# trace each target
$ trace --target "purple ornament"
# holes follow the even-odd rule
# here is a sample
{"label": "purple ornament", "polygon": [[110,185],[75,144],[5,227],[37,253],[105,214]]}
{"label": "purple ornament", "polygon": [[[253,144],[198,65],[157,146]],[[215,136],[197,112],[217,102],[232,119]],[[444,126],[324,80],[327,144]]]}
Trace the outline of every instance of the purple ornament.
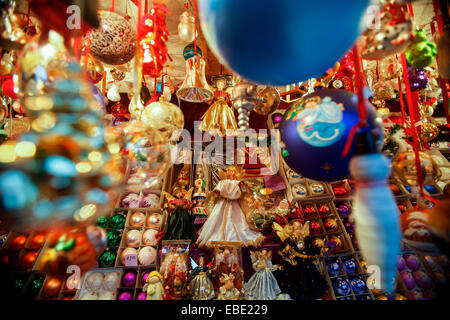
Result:
{"label": "purple ornament", "polygon": [[283,116],[284,115],[280,113],[276,113],[272,115],[272,120],[274,124],[276,124],[280,122]]}
{"label": "purple ornament", "polygon": [[123,276],[122,281],[123,286],[128,287],[134,287],[136,283],[136,275],[134,272],[130,271],[126,272],[125,272]]}
{"label": "purple ornament", "polygon": [[424,298],[422,294],[419,290],[413,290],[409,291],[409,292],[413,300],[422,300]]}
{"label": "purple ornament", "polygon": [[151,272],[146,272],[142,274],[141,279],[141,283],[143,286],[146,282],[146,278],[147,279],[150,273]]}
{"label": "purple ornament", "polygon": [[430,277],[422,271],[414,271],[413,273],[413,277],[415,280],[418,286],[424,289],[428,289],[432,288],[432,283]]}
{"label": "purple ornament", "polygon": [[428,78],[426,77],[425,70],[421,69],[418,69],[411,66],[407,66],[409,82],[410,82],[411,91],[417,91],[426,88],[428,82]]}
{"label": "purple ornament", "polygon": [[132,300],[132,298],[133,298],[131,293],[127,291],[124,291],[120,293],[118,297],[118,300]]}
{"label": "purple ornament", "polygon": [[138,294],[136,298],[136,300],[146,300],[147,296],[146,292],[142,292]]}
{"label": "purple ornament", "polygon": [[397,267],[399,271],[403,271],[406,267],[406,263],[404,258],[400,256],[397,259]]}
{"label": "purple ornament", "polygon": [[415,286],[415,282],[413,277],[410,272],[404,271],[400,273],[400,275],[406,286],[408,290],[413,289]]}
{"label": "purple ornament", "polygon": [[343,204],[340,204],[337,209],[338,212],[341,217],[344,218],[348,216],[350,212],[350,210],[348,206]]}
{"label": "purple ornament", "polygon": [[415,255],[410,254],[406,254],[403,256],[406,262],[407,267],[413,270],[416,270],[420,268],[420,263],[418,259]]}

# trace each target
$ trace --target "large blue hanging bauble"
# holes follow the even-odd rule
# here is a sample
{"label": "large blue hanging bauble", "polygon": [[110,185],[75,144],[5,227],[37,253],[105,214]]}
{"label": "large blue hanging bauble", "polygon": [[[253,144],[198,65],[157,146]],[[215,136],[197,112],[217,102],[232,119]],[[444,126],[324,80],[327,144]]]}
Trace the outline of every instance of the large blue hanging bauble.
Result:
{"label": "large blue hanging bauble", "polygon": [[[359,117],[357,103],[357,95],[348,91],[336,89],[323,89],[307,95],[290,107],[284,115],[279,127],[281,139],[281,152],[285,161],[290,168],[307,178],[322,181],[333,181],[345,179],[349,173],[348,165],[355,152],[355,143],[354,139],[347,155],[341,158],[344,149],[351,129],[359,122]],[[367,120],[369,128],[377,135],[377,142],[381,148],[383,132],[380,119],[376,120],[377,115],[373,106],[367,101]]]}
{"label": "large blue hanging bauble", "polygon": [[199,11],[202,29],[209,46],[221,62],[243,77],[253,82],[269,85],[287,85],[320,76],[348,51],[364,27],[362,16],[368,4],[368,0],[350,0],[344,1],[328,0],[316,1],[270,0],[247,1],[239,0],[199,0]]}

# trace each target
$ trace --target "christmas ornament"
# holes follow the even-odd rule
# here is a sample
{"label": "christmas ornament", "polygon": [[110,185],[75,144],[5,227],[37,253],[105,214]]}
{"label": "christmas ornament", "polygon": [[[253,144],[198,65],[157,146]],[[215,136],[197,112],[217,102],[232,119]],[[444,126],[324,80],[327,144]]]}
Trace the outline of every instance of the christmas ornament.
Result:
{"label": "christmas ornament", "polygon": [[143,247],[139,250],[138,259],[140,265],[150,265],[154,263],[157,255],[156,249],[150,246],[147,246]]}
{"label": "christmas ornament", "polygon": [[115,102],[117,102],[121,100],[120,93],[119,93],[117,85],[114,82],[110,87],[107,93],[107,96],[108,100]]}
{"label": "christmas ornament", "polygon": [[327,233],[330,233],[337,232],[339,228],[338,229],[338,225],[335,219],[333,218],[329,218],[324,221],[324,226],[326,230]]}
{"label": "christmas ornament", "polygon": [[[127,116],[129,113],[129,109],[119,101],[118,101],[111,106],[111,113],[115,118]],[[120,96],[119,97],[120,99]]]}
{"label": "christmas ornament", "polygon": [[[351,128],[358,123],[358,117],[356,101],[356,95],[343,90],[333,89],[324,89],[305,96],[296,104],[287,110],[280,125],[281,153],[286,163],[294,170],[307,178],[322,181],[334,181],[344,179],[348,174],[348,164],[355,151],[354,141],[346,157],[340,158]],[[382,130],[375,120],[376,114],[372,106],[367,103],[368,121],[369,128],[379,137],[377,142],[381,147],[382,135]]]}
{"label": "christmas ornament", "polygon": [[420,136],[421,140],[427,143],[434,139],[438,136],[439,132],[439,128],[435,123],[429,122],[423,122],[420,126],[421,130],[420,131]]}
{"label": "christmas ornament", "polygon": [[118,14],[110,11],[99,11],[100,27],[97,29],[93,29],[89,31],[90,50],[91,55],[96,59],[110,65],[121,65],[126,63],[134,57],[136,49],[136,33],[128,21]]}
{"label": "christmas ornament", "polygon": [[407,10],[406,4],[397,2],[393,2],[386,0],[381,1],[382,8],[376,18],[379,22],[379,26],[375,25],[374,27],[368,29],[364,35],[361,55],[364,59],[373,60],[380,60],[391,55],[404,51],[411,40],[412,34],[413,32],[411,18]]}
{"label": "christmas ornament", "polygon": [[376,99],[383,100],[390,99],[394,99],[396,96],[394,89],[389,81],[379,81],[374,84],[372,88],[373,94],[373,98]]}
{"label": "christmas ornament", "polygon": [[[416,186],[418,185],[415,161],[415,156],[414,151],[411,150],[400,153],[392,160],[391,168],[392,166],[392,177],[400,183],[404,185],[411,186]],[[440,176],[440,170],[431,156],[423,152],[419,152],[419,156],[421,169],[421,173],[423,180],[423,185],[432,185],[436,183]]]}
{"label": "christmas ornament", "polygon": [[102,286],[104,278],[104,274],[100,272],[91,272],[86,278],[85,283],[84,281],[84,286],[88,291],[93,292],[99,291]]}
{"label": "christmas ornament", "polygon": [[141,227],[144,225],[145,219],[145,214],[141,212],[134,212],[130,217],[130,226],[133,227]]}
{"label": "christmas ornament", "polygon": [[103,64],[99,61],[95,60],[91,55],[86,56],[88,57],[84,56],[81,60],[81,65],[84,70],[84,68],[87,60],[87,64],[86,71],[88,76],[88,80],[95,84],[101,81],[103,77],[104,71]]}
{"label": "christmas ornament", "polygon": [[186,68],[186,72],[184,80],[182,84],[177,91],[177,97],[182,100],[190,102],[197,103],[207,102],[213,99],[214,95],[214,90],[207,82],[205,74],[206,61],[202,57],[194,56],[185,61]]}
{"label": "christmas ornament", "polygon": [[96,221],[96,225],[100,227],[105,229],[108,225],[109,217],[105,216],[101,216],[99,217],[98,217]]}
{"label": "christmas ornament", "polygon": [[[331,1],[316,3],[295,2],[284,0],[276,2],[269,0],[258,1],[258,3],[243,2],[238,0],[227,1],[217,0],[200,0],[198,4],[202,29],[209,46],[216,56],[231,69],[244,78],[256,83],[270,85],[285,85],[295,83],[321,75],[324,71],[333,66],[340,56],[344,54],[352,44],[358,35],[358,22],[368,3],[367,1],[348,1],[344,4]],[[331,30],[335,30],[335,26],[332,22],[338,17],[341,22],[339,35]],[[262,17],[271,11],[271,18],[263,23],[258,17]],[[295,30],[302,30],[301,38]]]}
{"label": "christmas ornament", "polygon": [[132,247],[139,246],[141,239],[142,236],[140,231],[138,230],[130,230],[126,233],[125,238],[125,242],[126,246]]}
{"label": "christmas ornament", "polygon": [[352,259],[347,259],[343,261],[344,268],[347,273],[348,274],[352,274],[356,273],[356,264],[354,260]]}
{"label": "christmas ornament", "polygon": [[417,91],[426,88],[428,81],[425,70],[421,69],[418,69],[411,66],[407,67],[409,81],[410,83],[411,91]]}
{"label": "christmas ornament", "polygon": [[131,271],[128,271],[124,273],[122,279],[122,285],[125,287],[134,287],[136,283],[136,273]]}
{"label": "christmas ornament", "polygon": [[107,239],[107,245],[110,247],[114,247],[119,245],[120,243],[121,236],[119,232],[117,230],[109,229],[106,231]]}
{"label": "christmas ornament", "polygon": [[202,52],[200,47],[196,46],[194,48],[194,44],[193,43],[188,45],[183,49],[183,56],[185,60],[187,60],[195,56],[202,57]]}
{"label": "christmas ornament", "polygon": [[233,106],[238,112],[238,121],[239,129],[244,131],[249,128],[249,119],[250,111],[253,110],[258,102],[262,102],[262,98],[258,96],[257,90],[257,86],[248,82],[242,81],[234,86],[232,92],[232,96]]}
{"label": "christmas ornament", "polygon": [[133,296],[130,292],[126,291],[124,291],[120,293],[118,297],[118,300],[132,300]]}
{"label": "christmas ornament", "polygon": [[146,221],[146,225],[148,228],[152,228],[158,230],[159,230],[160,226],[161,226],[162,218],[160,214],[158,213],[153,213],[148,216]]}
{"label": "christmas ornament", "polygon": [[62,285],[62,281],[58,278],[54,277],[52,277],[45,282],[43,286],[43,291],[46,295],[51,297],[57,295]]}
{"label": "christmas ornament", "polygon": [[114,229],[123,229],[126,221],[126,216],[120,213],[115,213],[110,219],[109,226]]}
{"label": "christmas ornament", "polygon": [[340,274],[340,272],[341,272],[339,263],[335,260],[327,264],[327,268],[328,272],[331,277],[334,277]]}
{"label": "christmas ornament", "polygon": [[349,284],[346,280],[342,278],[338,278],[333,281],[333,286],[335,290],[337,296],[345,296],[350,294],[351,293],[351,289]]}
{"label": "christmas ornament", "polygon": [[45,241],[46,237],[46,234],[44,233],[37,233],[31,238],[30,245],[30,249],[38,249],[42,246]]}
{"label": "christmas ornament", "polygon": [[15,88],[14,82],[12,78],[10,78],[2,82],[2,92],[8,97],[12,99],[18,99],[17,91]]}
{"label": "christmas ornament", "polygon": [[106,268],[113,267],[115,263],[116,259],[116,252],[108,249],[100,255],[98,259],[99,267],[102,268]]}
{"label": "christmas ornament", "polygon": [[160,134],[161,138],[166,139],[172,139],[180,133],[179,131],[184,128],[184,117],[183,113],[179,107],[169,102],[165,101],[158,101],[149,104],[145,108],[142,114],[141,120],[146,126],[157,132],[155,135]]}
{"label": "christmas ornament", "polygon": [[116,81],[121,81],[125,79],[126,75],[126,73],[115,68],[114,68],[110,70],[110,71],[112,78]]}
{"label": "christmas ornament", "polygon": [[278,107],[280,103],[280,96],[278,91],[276,88],[268,86],[263,89],[258,91],[258,95],[262,100],[263,101],[256,103],[254,111],[257,113],[261,115],[266,115],[275,111]]}
{"label": "christmas ornament", "polygon": [[119,258],[122,265],[125,266],[125,259],[127,255],[137,255],[138,253],[136,249],[132,247],[128,247],[123,250],[122,251]]}
{"label": "christmas ornament", "polygon": [[18,235],[13,238],[8,247],[8,249],[13,251],[17,251],[23,248],[27,239],[27,236],[23,235]]}
{"label": "christmas ornament", "polygon": [[26,253],[20,258],[20,264],[23,269],[27,269],[31,268],[34,264],[36,260],[38,253],[37,251],[30,251]]}
{"label": "christmas ornament", "polygon": [[142,243],[145,245],[156,245],[157,243],[156,234],[157,236],[158,231],[154,229],[148,229],[143,233],[142,238]]}
{"label": "christmas ornament", "polygon": [[195,18],[190,12],[186,11],[184,11],[180,16],[179,21],[180,21],[178,25],[178,35],[180,39],[181,40],[185,42],[189,43],[193,42],[195,38],[198,34],[195,28]]}
{"label": "christmas ornament", "polygon": [[167,7],[163,4],[159,3],[154,3],[148,14],[142,17],[140,33],[138,36],[139,47],[142,53],[142,73],[151,77],[159,77],[167,59],[168,55],[166,42],[168,41],[168,32],[166,26],[165,18],[168,11]]}
{"label": "christmas ornament", "polygon": [[106,248],[108,240],[107,234],[105,230],[104,229],[97,226],[90,225],[86,227],[86,233],[90,241],[94,247],[96,251],[97,255],[103,252]]}
{"label": "christmas ornament", "polygon": [[360,277],[353,278],[355,279],[350,280],[350,282],[352,289],[355,294],[361,294],[365,292],[366,290],[366,285],[364,280]]}
{"label": "christmas ornament", "polygon": [[105,290],[112,291],[116,290],[117,287],[119,287],[120,277],[120,272],[108,272],[104,277],[103,286]]}
{"label": "christmas ornament", "polygon": [[416,68],[422,69],[431,64],[434,60],[437,52],[436,48],[436,44],[428,41],[424,30],[422,29],[417,30],[414,38],[405,51],[405,55],[407,60],[410,65]]}

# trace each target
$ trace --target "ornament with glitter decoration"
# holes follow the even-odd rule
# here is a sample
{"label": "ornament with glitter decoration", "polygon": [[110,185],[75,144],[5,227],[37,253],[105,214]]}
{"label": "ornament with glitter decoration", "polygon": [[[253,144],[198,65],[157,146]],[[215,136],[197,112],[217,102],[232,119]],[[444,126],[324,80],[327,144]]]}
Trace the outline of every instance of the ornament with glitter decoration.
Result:
{"label": "ornament with glitter decoration", "polygon": [[409,64],[414,67],[423,69],[424,68],[432,63],[437,53],[436,44],[428,41],[424,30],[422,29],[417,30],[414,38],[405,51],[405,56]]}
{"label": "ornament with glitter decoration", "polygon": [[180,130],[184,128],[184,115],[180,108],[174,104],[166,101],[158,101],[149,104],[145,108],[142,114],[141,121],[147,126],[158,132],[164,139],[171,139],[176,130]]}
{"label": "ornament with glitter decoration", "polygon": [[121,65],[127,63],[134,57],[136,49],[136,33],[131,24],[118,14],[110,11],[99,11],[100,25],[99,29],[93,29],[89,32],[90,50],[91,55],[96,59],[110,65]]}

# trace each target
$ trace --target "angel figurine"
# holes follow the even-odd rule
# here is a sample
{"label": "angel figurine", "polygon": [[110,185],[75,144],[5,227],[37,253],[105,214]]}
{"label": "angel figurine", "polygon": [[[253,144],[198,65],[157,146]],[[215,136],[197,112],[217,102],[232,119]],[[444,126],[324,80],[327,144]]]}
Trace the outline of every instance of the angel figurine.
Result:
{"label": "angel figurine", "polygon": [[282,266],[277,270],[274,273],[282,292],[289,294],[290,298],[294,300],[313,300],[321,298],[326,292],[328,288],[327,283],[318,269],[315,263],[317,255],[321,250],[313,246],[312,238],[309,235],[309,221],[303,224],[298,221],[293,221],[282,228],[278,223],[274,222],[273,227],[276,231],[283,244],[280,249],[279,253],[283,260]]}
{"label": "angel figurine", "polygon": [[157,271],[152,271],[148,276],[142,290],[147,293],[146,300],[163,300],[165,297],[165,291],[162,284],[163,280],[163,278],[161,274]]}
{"label": "angel figurine", "polygon": [[163,240],[190,240],[195,243],[197,236],[194,224],[194,218],[189,211],[192,207],[191,194],[192,196],[193,187],[186,193],[181,187],[175,187],[173,196],[164,191],[165,196],[168,201],[167,205],[169,216],[163,238]]}
{"label": "angel figurine", "polygon": [[243,280],[243,271],[239,264],[238,259],[235,253],[232,252],[227,248],[223,249],[220,249],[216,255],[215,260],[215,264],[212,276],[216,288],[220,288],[219,287],[221,283],[220,277],[221,278],[223,274],[232,274],[233,276],[234,285],[238,290],[242,290]]}
{"label": "angel figurine", "polygon": [[190,273],[193,278],[190,282],[188,286],[188,292],[192,300],[210,300],[216,297],[215,292],[213,284],[211,280],[211,268],[207,265],[205,265],[205,256],[200,256],[198,260],[198,265],[191,257],[191,264],[193,268]]}
{"label": "angel figurine", "polygon": [[238,242],[246,246],[251,246],[258,247],[264,239],[263,235],[257,231],[251,230],[247,222],[246,217],[254,208],[254,199],[245,182],[240,181],[243,177],[244,173],[242,167],[229,166],[225,172],[220,171],[221,180],[209,195],[205,201],[205,207],[209,216],[205,223],[199,231],[199,236],[197,240],[198,247],[208,246],[211,241],[232,242]]}
{"label": "angel figurine", "polygon": [[218,296],[218,300],[239,300],[241,295],[241,293],[234,285],[234,275],[232,274],[223,274],[220,280],[223,285],[220,287]]}
{"label": "angel figurine", "polygon": [[275,300],[281,291],[275,277],[272,272],[277,270],[277,266],[272,265],[271,258],[272,252],[265,249],[258,252],[250,251],[252,264],[253,268],[256,272],[244,286],[245,294],[245,298],[248,300]]}

